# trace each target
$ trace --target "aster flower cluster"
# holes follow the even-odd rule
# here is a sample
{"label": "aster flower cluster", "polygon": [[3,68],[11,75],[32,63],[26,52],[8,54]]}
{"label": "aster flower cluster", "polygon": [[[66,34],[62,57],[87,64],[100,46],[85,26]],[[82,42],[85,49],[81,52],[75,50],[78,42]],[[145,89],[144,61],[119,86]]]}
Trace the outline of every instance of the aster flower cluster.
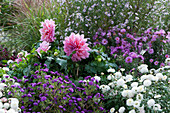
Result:
{"label": "aster flower cluster", "polygon": [[[116,72],[114,71],[112,72],[110,68],[108,71],[111,74],[107,76],[103,75],[109,81],[104,84],[103,80],[104,80],[102,76],[101,77],[100,79],[102,80],[100,87],[101,90],[104,95],[104,96],[108,103],[110,102],[115,103],[110,106],[107,104],[105,104],[109,106],[104,106],[109,109],[110,109],[110,113],[118,112],[123,113],[129,112],[130,113],[138,113],[138,112],[142,113],[154,111],[157,112],[167,112],[169,106],[162,103],[168,100],[164,99],[168,97],[168,91],[163,90],[165,87],[165,90],[168,86],[169,81],[168,80],[169,71],[170,67],[168,66],[163,67],[156,70],[155,69],[147,70],[145,64],[142,65],[137,68],[141,71],[145,71],[145,73],[141,77],[137,77],[134,72],[129,73],[124,75],[124,69],[119,69],[121,70]],[[162,89],[161,91],[159,90]],[[122,103],[119,102],[121,101]],[[115,104],[118,103],[120,104]]]}
{"label": "aster flower cluster", "polygon": [[[116,27],[110,28],[110,29],[106,31],[99,28],[95,35],[94,34],[93,39],[94,41],[93,46],[100,45],[101,45],[105,46],[106,50],[106,52],[110,52],[111,55],[113,55],[113,57],[118,59],[122,56],[126,63],[132,63],[134,59],[138,59],[145,63],[148,63],[149,65],[149,66],[153,65],[157,66],[159,65],[160,67],[165,65],[162,61],[169,57],[169,55],[165,53],[169,52],[164,48],[168,45],[169,40],[168,37],[168,36],[164,30],[157,30],[153,31],[152,28],[147,29],[146,31],[139,36],[135,33],[133,34],[129,33],[130,31],[123,28],[124,29],[121,29],[115,26]],[[160,56],[160,54],[165,56],[163,60],[161,59],[162,57],[163,56],[157,57],[158,51]],[[157,45],[159,42],[159,46]],[[150,64],[148,62],[150,61]]]}
{"label": "aster flower cluster", "polygon": [[[21,108],[23,112],[59,112],[63,113],[66,112],[87,113],[96,111],[100,112],[104,112],[105,111],[100,101],[95,101],[95,99],[99,100],[103,99],[103,96],[99,93],[95,93],[95,92],[99,87],[94,81],[94,79],[91,79],[89,83],[84,86],[80,87],[78,87],[70,80],[68,75],[65,76],[64,74],[60,73],[57,70],[56,72],[50,71],[49,73],[49,69],[48,69],[45,64],[43,69],[42,66],[36,64],[35,67],[40,69],[36,71],[31,75],[31,79],[26,76],[24,76],[23,81],[22,79],[21,83],[28,84],[21,87],[19,87],[21,92],[19,97],[18,97],[21,101]],[[89,80],[92,77],[88,77]],[[79,83],[83,83],[80,80]],[[17,93],[15,93],[15,96],[17,96]],[[16,80],[20,80],[18,79],[15,77]]]}

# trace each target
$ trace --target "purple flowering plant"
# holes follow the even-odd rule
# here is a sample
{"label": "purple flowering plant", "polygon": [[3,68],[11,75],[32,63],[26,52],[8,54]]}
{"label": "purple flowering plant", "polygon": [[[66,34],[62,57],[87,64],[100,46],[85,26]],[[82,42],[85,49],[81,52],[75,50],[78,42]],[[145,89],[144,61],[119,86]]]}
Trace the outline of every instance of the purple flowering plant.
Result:
{"label": "purple flowering plant", "polygon": [[[97,83],[94,82],[94,79],[91,79],[90,83],[83,86],[80,85],[80,87],[73,82],[67,74],[66,76],[63,74],[58,72],[58,71],[54,72],[49,70],[48,68],[40,66],[41,65],[37,65],[35,66],[36,70],[38,67],[38,70],[33,73],[32,74],[30,78],[24,76],[24,80],[21,81],[22,86],[21,84],[20,90],[15,93],[14,95],[19,99],[21,103],[20,104],[22,111],[23,112],[51,112],[66,113],[71,111],[72,112],[80,113],[97,112],[105,112],[104,108],[102,106],[102,101],[103,97],[99,95],[101,93],[97,93],[98,87]],[[100,100],[102,100],[98,102],[94,101],[93,98],[96,98]],[[81,79],[78,84],[82,83]],[[20,96],[18,96],[19,91],[20,92]],[[20,80],[18,79],[15,77],[16,80]],[[51,74],[46,74],[49,73]],[[98,95],[100,96],[95,96]]]}

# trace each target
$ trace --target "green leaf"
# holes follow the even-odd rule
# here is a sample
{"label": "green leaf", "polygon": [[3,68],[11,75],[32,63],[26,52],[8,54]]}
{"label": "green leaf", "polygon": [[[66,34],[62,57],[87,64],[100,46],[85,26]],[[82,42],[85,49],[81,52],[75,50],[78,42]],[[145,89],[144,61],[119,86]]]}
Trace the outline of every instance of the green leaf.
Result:
{"label": "green leaf", "polygon": [[66,68],[67,66],[67,60],[62,59],[58,58],[56,58],[56,62],[63,68]]}

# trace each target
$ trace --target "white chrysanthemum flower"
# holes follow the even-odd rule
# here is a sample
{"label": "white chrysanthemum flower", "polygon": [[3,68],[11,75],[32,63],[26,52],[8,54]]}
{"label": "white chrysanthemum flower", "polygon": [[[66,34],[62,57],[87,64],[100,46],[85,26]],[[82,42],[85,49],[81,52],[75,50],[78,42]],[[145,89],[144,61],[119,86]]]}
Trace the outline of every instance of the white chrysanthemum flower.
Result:
{"label": "white chrysanthemum flower", "polygon": [[6,112],[9,113],[16,113],[14,109],[10,109]]}
{"label": "white chrysanthemum flower", "polygon": [[140,106],[140,101],[134,101],[133,105],[135,108],[139,108]]}
{"label": "white chrysanthemum flower", "polygon": [[127,96],[130,98],[132,98],[134,95],[133,91],[131,90],[129,90]]}
{"label": "white chrysanthemum flower", "polygon": [[123,86],[124,89],[127,89],[128,87],[125,83]]}
{"label": "white chrysanthemum flower", "polygon": [[136,100],[141,101],[143,100],[143,94],[140,93],[136,95]]}
{"label": "white chrysanthemum flower", "polygon": [[110,90],[110,87],[107,85],[101,85],[99,88],[101,89],[103,93],[104,93]]}
{"label": "white chrysanthemum flower", "polygon": [[112,88],[115,86],[114,82],[110,82],[108,85]]}
{"label": "white chrysanthemum flower", "polygon": [[165,74],[162,79],[163,80],[165,81],[167,78],[167,76]]}
{"label": "white chrysanthemum flower", "polygon": [[154,99],[150,99],[150,101],[149,99],[147,103],[149,107],[153,106],[155,104],[155,100]]}
{"label": "white chrysanthemum flower", "polygon": [[162,96],[160,95],[155,95],[154,98],[160,98]]}
{"label": "white chrysanthemum flower", "polygon": [[151,69],[150,72],[151,74],[155,73],[156,70],[155,69]]}
{"label": "white chrysanthemum flower", "polygon": [[157,82],[159,79],[158,77],[154,76],[153,81]]}
{"label": "white chrysanthemum flower", "polygon": [[146,75],[148,76],[147,79],[152,80],[154,80],[154,76],[152,74],[148,74],[150,75]]}
{"label": "white chrysanthemum flower", "polygon": [[111,80],[115,77],[111,74],[107,76],[107,80]]}
{"label": "white chrysanthemum flower", "polygon": [[0,103],[0,109],[4,108],[3,107],[3,103],[1,101]]}
{"label": "white chrysanthemum flower", "polygon": [[144,106],[143,104],[142,107],[138,107],[139,112],[141,113],[145,113]]}
{"label": "white chrysanthemum flower", "polygon": [[133,76],[131,75],[126,75],[125,79],[127,83],[128,82],[129,82],[133,80]]}
{"label": "white chrysanthemum flower", "polygon": [[3,95],[3,94],[0,90],[0,97],[4,96]]}
{"label": "white chrysanthemum flower", "polygon": [[148,76],[147,75],[142,75],[140,79],[142,80],[140,81],[145,81],[143,80],[148,79]]}
{"label": "white chrysanthemum flower", "polygon": [[126,83],[125,82],[121,77],[117,82],[117,86],[122,86]]}
{"label": "white chrysanthemum flower", "polygon": [[107,70],[107,72],[111,72],[114,73],[115,71],[115,69],[111,68]]}
{"label": "white chrysanthemum flower", "polygon": [[125,71],[125,68],[120,68],[121,71]]}
{"label": "white chrysanthemum flower", "polygon": [[162,79],[163,78],[163,74],[162,73],[158,73],[157,72],[156,77],[158,77],[158,79]]}
{"label": "white chrysanthemum flower", "polygon": [[136,113],[134,109],[130,111],[128,112],[130,113]]}
{"label": "white chrysanthemum flower", "polygon": [[6,67],[1,68],[6,71],[9,71],[9,69],[10,68]]}
{"label": "white chrysanthemum flower", "polygon": [[165,61],[166,64],[170,63],[170,58],[166,58]]}
{"label": "white chrysanthemum flower", "polygon": [[128,91],[130,90],[123,90],[121,94],[122,94],[123,97],[126,97],[128,95]]}
{"label": "white chrysanthemum flower", "polygon": [[9,107],[9,103],[4,103],[4,108],[8,109]]}
{"label": "white chrysanthemum flower", "polygon": [[5,110],[4,109],[0,109],[0,113],[5,113]]}
{"label": "white chrysanthemum flower", "polygon": [[132,106],[134,101],[132,100],[134,99],[130,99],[126,100],[126,105],[128,106]]}
{"label": "white chrysanthemum flower", "polygon": [[138,82],[133,82],[131,85],[131,87],[137,87],[138,86]]}
{"label": "white chrysanthemum flower", "polygon": [[11,105],[10,103],[12,109],[17,110],[18,106],[18,102],[11,101]]}
{"label": "white chrysanthemum flower", "polygon": [[142,85],[138,87],[138,92],[141,92],[145,91],[144,86]]}
{"label": "white chrysanthemum flower", "polygon": [[113,106],[110,110],[110,113],[114,113],[115,109]]}
{"label": "white chrysanthemum flower", "polygon": [[120,112],[118,113],[124,113],[125,109],[125,107],[120,107],[118,111]]}
{"label": "white chrysanthemum flower", "polygon": [[8,64],[13,63],[13,60],[8,60],[7,64],[10,65]]}
{"label": "white chrysanthemum flower", "polygon": [[153,109],[157,111],[157,110],[161,110],[161,108],[160,104],[154,104],[153,107]]}
{"label": "white chrysanthemum flower", "polygon": [[0,90],[4,90],[4,89],[7,85],[4,83],[0,83]]}
{"label": "white chrysanthemum flower", "polygon": [[138,87],[132,87],[132,91],[135,95],[138,91]]}
{"label": "white chrysanthemum flower", "polygon": [[98,82],[102,79],[98,76],[94,76],[95,80],[97,80]]}
{"label": "white chrysanthemum flower", "polygon": [[145,80],[143,83],[144,86],[149,86],[153,83],[149,80]]}
{"label": "white chrysanthemum flower", "polygon": [[115,74],[115,78],[120,78],[122,76],[121,72],[116,72]]}
{"label": "white chrysanthemum flower", "polygon": [[142,64],[139,66],[138,67],[139,72],[143,73],[147,73],[148,71],[148,65],[144,64]]}

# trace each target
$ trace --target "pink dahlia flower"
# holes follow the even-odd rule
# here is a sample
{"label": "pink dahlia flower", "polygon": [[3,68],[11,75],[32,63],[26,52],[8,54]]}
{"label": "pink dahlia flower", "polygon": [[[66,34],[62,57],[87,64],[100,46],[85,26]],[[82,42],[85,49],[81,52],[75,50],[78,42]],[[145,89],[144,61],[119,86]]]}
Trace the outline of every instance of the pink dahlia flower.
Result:
{"label": "pink dahlia flower", "polygon": [[57,38],[54,37],[55,33],[55,28],[56,24],[55,26],[55,20],[54,22],[51,18],[50,20],[46,19],[45,22],[41,22],[41,25],[43,28],[39,30],[41,34],[41,41],[52,42]]}
{"label": "pink dahlia flower", "polygon": [[88,51],[92,50],[89,48],[87,42],[86,44],[87,39],[84,39],[84,35],[82,35],[71,33],[71,34],[70,36],[65,38],[65,41],[63,41],[64,46],[64,50],[67,56],[68,56],[74,51],[76,51],[76,53],[72,55],[72,59],[74,62],[81,61],[81,59],[84,59],[89,57],[89,55]]}
{"label": "pink dahlia flower", "polygon": [[47,52],[48,51],[50,47],[48,42],[44,41],[40,44],[40,47],[36,50],[39,54],[41,50]]}

